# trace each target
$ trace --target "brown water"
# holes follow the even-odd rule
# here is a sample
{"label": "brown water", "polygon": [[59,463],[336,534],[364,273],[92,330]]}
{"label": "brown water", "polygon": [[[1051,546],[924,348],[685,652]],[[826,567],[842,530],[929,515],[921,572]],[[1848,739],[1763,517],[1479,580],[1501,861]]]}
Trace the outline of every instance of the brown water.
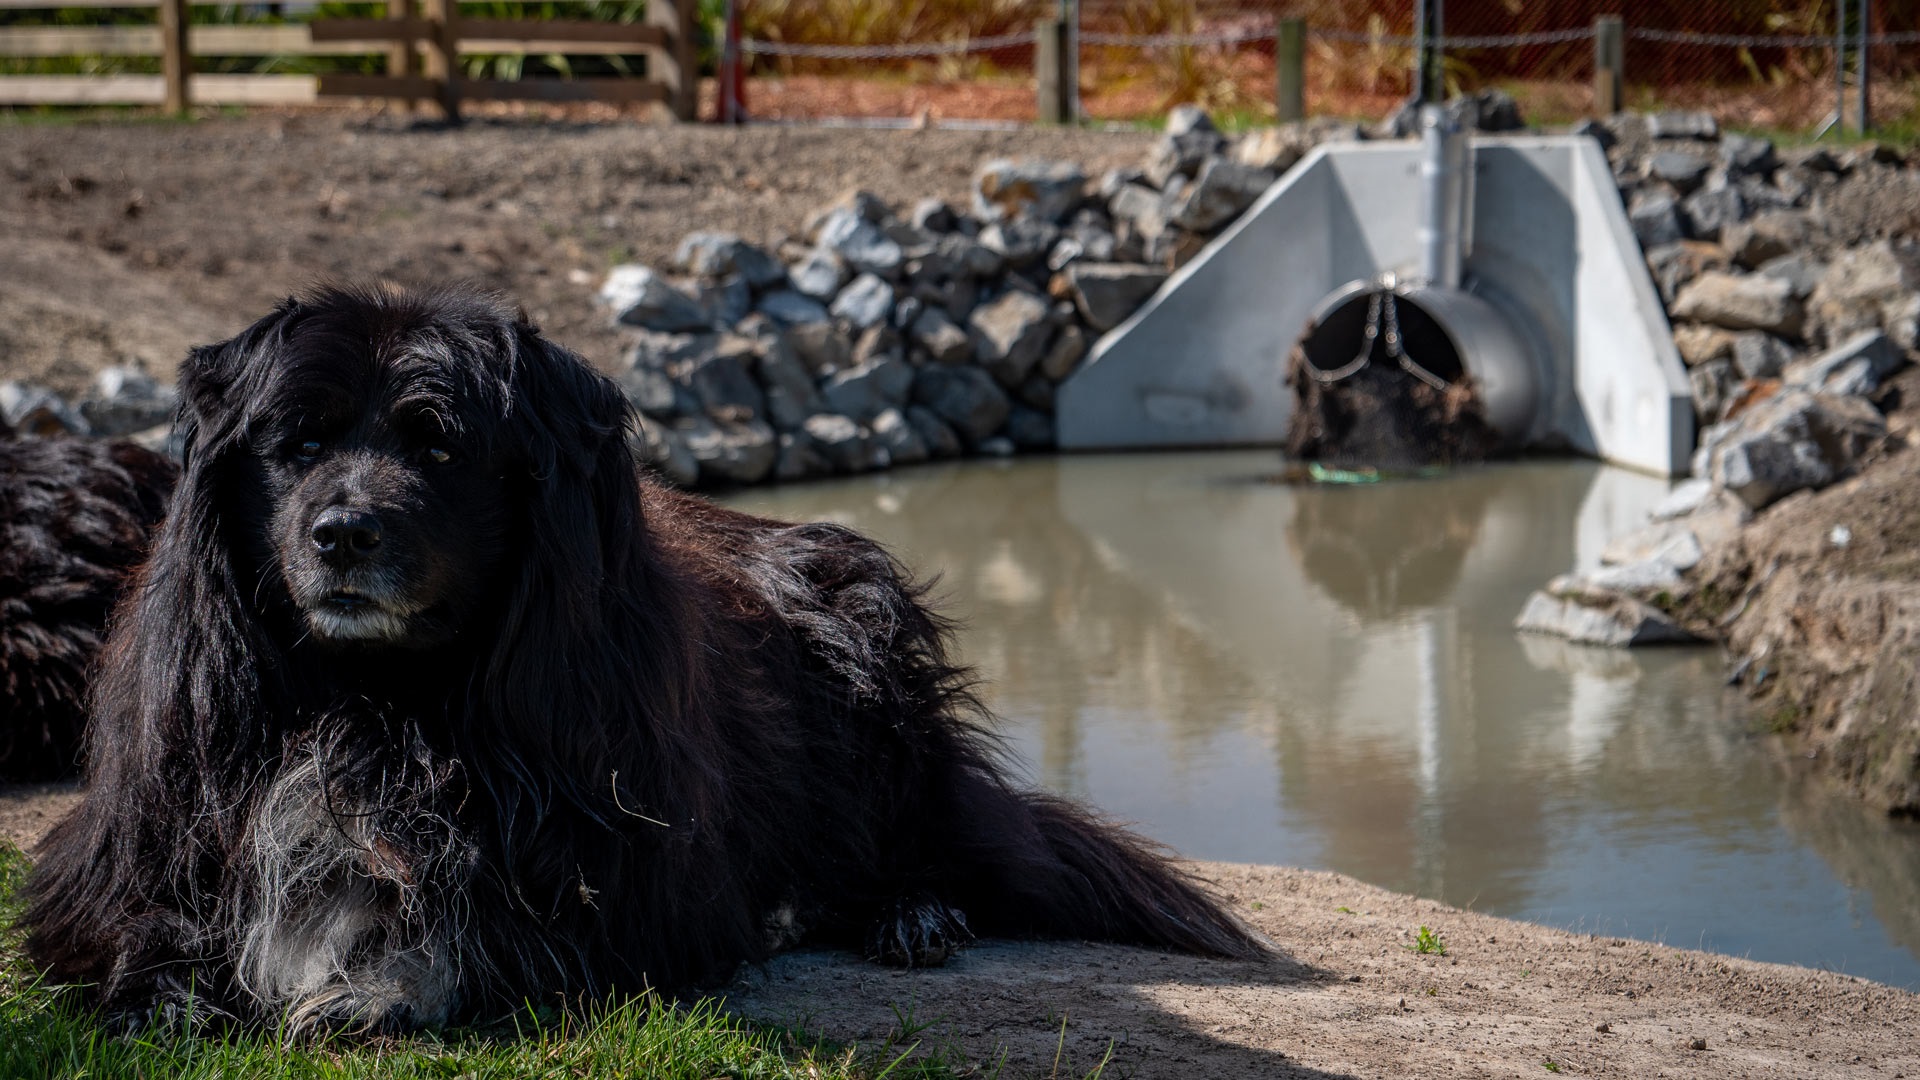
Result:
{"label": "brown water", "polygon": [[1724,689],[1722,657],[1708,647],[1629,652],[1582,648],[1511,631],[1528,591],[1577,563],[1590,564],[1608,537],[1633,526],[1666,490],[1665,482],[1589,463],[1558,462],[1486,467],[1435,479],[1341,488],[1278,485],[1272,453],[1068,457],[932,467],[733,495],[731,504],[775,517],[836,519],[885,540],[916,572],[940,575],[948,608],[966,619],[960,650],[978,668],[1013,749],[1038,784],[1082,796],[1192,857],[1329,868],[1390,888],[1537,922],[1844,971],[1905,986],[1920,986],[1920,830],[1887,821],[1805,779],[1768,740],[1749,735],[1743,703]]}

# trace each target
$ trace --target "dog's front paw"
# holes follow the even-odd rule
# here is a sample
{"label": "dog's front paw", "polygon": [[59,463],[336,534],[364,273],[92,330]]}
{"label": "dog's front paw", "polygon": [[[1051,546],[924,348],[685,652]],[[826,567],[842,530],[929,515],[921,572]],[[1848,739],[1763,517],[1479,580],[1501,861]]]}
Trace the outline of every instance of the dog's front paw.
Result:
{"label": "dog's front paw", "polygon": [[911,967],[940,966],[974,939],[963,912],[932,895],[920,894],[899,899],[885,911],[868,933],[865,952],[868,960],[892,966]]}
{"label": "dog's front paw", "polygon": [[222,1028],[237,1021],[235,1016],[187,986],[169,979],[156,986],[152,995],[143,1001],[128,1000],[108,1007],[101,1017],[101,1028],[114,1035],[137,1036],[152,1033],[195,1035]]}

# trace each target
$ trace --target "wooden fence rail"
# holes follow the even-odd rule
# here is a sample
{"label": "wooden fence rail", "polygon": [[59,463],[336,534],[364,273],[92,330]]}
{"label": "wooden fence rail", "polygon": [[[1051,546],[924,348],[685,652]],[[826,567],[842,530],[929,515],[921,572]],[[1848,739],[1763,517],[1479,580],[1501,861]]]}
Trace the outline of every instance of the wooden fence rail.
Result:
{"label": "wooden fence rail", "polygon": [[[155,104],[177,113],[192,104],[298,104],[330,97],[374,97],[437,101],[448,118],[457,119],[461,100],[658,102],[682,120],[693,120],[696,105],[695,0],[650,0],[647,22],[629,24],[576,20],[470,18],[458,15],[457,0],[421,0],[421,12],[414,14],[411,0],[388,0],[389,17],[325,19],[299,25],[187,25],[186,5],[222,2],[215,0],[0,0],[0,9],[63,7],[161,8],[158,26],[0,27],[0,57],[160,56],[162,75],[0,75],[0,104]],[[477,80],[461,76],[461,54],[643,55],[648,65],[645,78]],[[332,56],[384,54],[385,74],[221,75],[191,73],[193,56]]]}

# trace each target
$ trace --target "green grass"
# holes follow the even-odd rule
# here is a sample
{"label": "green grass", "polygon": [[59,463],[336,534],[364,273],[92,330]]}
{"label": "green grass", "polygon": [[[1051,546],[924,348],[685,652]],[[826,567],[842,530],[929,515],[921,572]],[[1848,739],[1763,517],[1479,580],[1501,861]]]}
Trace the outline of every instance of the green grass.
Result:
{"label": "green grass", "polygon": [[13,1080],[228,1080],[345,1080],[496,1080],[542,1078],[593,1080],[815,1078],[825,1080],[924,1080],[980,1074],[953,1051],[928,1044],[928,1024],[904,1012],[892,1035],[874,1045],[841,1045],[791,1029],[749,1022],[728,1014],[718,998],[675,1004],[653,995],[603,1005],[580,1013],[538,1010],[501,1024],[400,1038],[319,1040],[287,1045],[263,1032],[222,1032],[198,1035],[156,1029],[135,1037],[104,1033],[69,994],[43,984],[21,953],[20,935],[11,927],[20,910],[16,892],[29,864],[17,848],[0,841],[0,992],[0,1076]]}

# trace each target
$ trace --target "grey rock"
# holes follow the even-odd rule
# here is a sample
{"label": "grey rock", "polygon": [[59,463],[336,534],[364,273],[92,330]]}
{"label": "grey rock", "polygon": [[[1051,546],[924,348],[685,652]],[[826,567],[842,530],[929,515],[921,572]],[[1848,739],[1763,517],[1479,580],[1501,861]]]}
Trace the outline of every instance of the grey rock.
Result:
{"label": "grey rock", "polygon": [[1677,241],[1648,249],[1646,253],[1646,261],[1664,301],[1670,308],[1679,291],[1707,270],[1726,269],[1729,264],[1724,252],[1715,245],[1697,241]]}
{"label": "grey rock", "polygon": [[1037,371],[1017,388],[1015,396],[1020,403],[1049,414],[1055,411],[1057,394],[1055,384]]}
{"label": "grey rock", "polygon": [[708,314],[703,306],[650,268],[636,264],[626,264],[613,268],[598,294],[600,304],[613,310],[616,323],[662,332],[681,332],[702,329],[710,325]]}
{"label": "grey rock", "polygon": [[1738,275],[1711,270],[1686,286],[1676,299],[1671,313],[1675,318],[1690,319],[1734,330],[1757,329],[1788,337],[1799,337],[1805,310],[1788,282],[1763,275]]}
{"label": "grey rock", "polygon": [[1001,385],[1017,387],[1045,354],[1053,333],[1049,307],[1045,300],[1024,292],[1012,291],[976,309],[969,318],[976,359]]}
{"label": "grey rock", "polygon": [[843,289],[835,299],[829,309],[832,315],[845,320],[855,327],[864,329],[885,323],[891,314],[894,301],[893,286],[873,273],[863,273]]}
{"label": "grey rock", "polygon": [[1706,453],[1705,472],[1719,489],[1730,493],[1755,511],[1797,490],[1823,487],[1850,473],[1861,457],[1883,440],[1886,430],[1882,415],[1863,399],[1814,393],[1790,387],[1745,411],[1735,420],[1702,434],[1702,448]]}
{"label": "grey rock", "polygon": [[1078,205],[1086,178],[1079,165],[1073,162],[1003,158],[987,161],[974,172],[972,186],[973,210],[981,219],[991,222],[1026,217],[1057,223],[1065,219]]}
{"label": "grey rock", "polygon": [[635,365],[615,378],[624,395],[635,410],[645,416],[664,419],[692,414],[702,408],[690,388],[676,382],[659,368]]}
{"label": "grey rock", "polygon": [[972,341],[967,332],[954,323],[942,309],[930,306],[920,314],[908,332],[912,340],[927,351],[935,361],[946,364],[963,363],[973,355]]}
{"label": "grey rock", "polygon": [[1271,170],[1277,175],[1285,174],[1312,148],[1312,140],[1295,125],[1284,125],[1260,130],[1245,135],[1236,142],[1232,151],[1233,160],[1244,165]]}
{"label": "grey rock", "polygon": [[1633,596],[1569,583],[1561,585],[1561,592],[1539,591],[1530,596],[1515,625],[1517,630],[1558,636],[1577,643],[1614,647],[1627,647],[1669,643],[1685,643],[1698,640],[1653,606]]}
{"label": "grey rock", "polygon": [[1734,134],[1727,134],[1721,137],[1719,153],[1720,159],[1729,176],[1771,173],[1778,163],[1774,144],[1770,140]]}
{"label": "grey rock", "polygon": [[980,245],[1001,256],[1007,264],[1017,269],[1027,267],[1039,262],[1045,257],[1060,235],[1058,227],[1048,222],[1031,218],[1018,218],[989,224],[980,233]]}
{"label": "grey rock", "polygon": [[1719,126],[1712,114],[1702,111],[1670,111],[1653,114],[1647,118],[1647,132],[1653,139],[1681,139],[1714,140],[1719,137]]}
{"label": "grey rock", "polygon": [[764,250],[743,241],[738,235],[728,232],[703,232],[692,233],[683,239],[676,252],[675,265],[686,272],[705,278],[737,276],[753,289],[765,289],[783,281],[787,273],[780,262]]}
{"label": "grey rock", "polygon": [[1048,352],[1042,359],[1039,366],[1039,374],[1056,384],[1064,380],[1077,368],[1087,351],[1088,343],[1085,331],[1077,325],[1069,325],[1061,328]]}
{"label": "grey rock", "polygon": [[1165,133],[1157,140],[1145,167],[1146,178],[1156,188],[1166,190],[1175,175],[1195,176],[1207,158],[1220,153],[1225,147],[1225,138],[1216,131],[1195,130],[1182,134]]}
{"label": "grey rock", "polygon": [[824,322],[831,318],[827,308],[816,299],[792,289],[776,289],[765,294],[759,299],[757,310],[779,323],[790,325]]}
{"label": "grey rock", "polygon": [[1796,297],[1808,298],[1826,274],[1827,266],[1800,252],[1792,252],[1769,259],[1757,268],[1758,273],[1788,281]]}
{"label": "grey rock", "polygon": [[851,274],[840,255],[830,250],[814,248],[788,272],[793,289],[808,297],[823,302],[833,299]]}
{"label": "grey rock", "polygon": [[1045,450],[1054,448],[1056,439],[1053,418],[1046,413],[1020,404],[1016,404],[1011,407],[1006,423],[1006,435],[1021,450]]}
{"label": "grey rock", "polygon": [[914,402],[924,405],[953,427],[964,442],[976,446],[999,429],[1006,419],[1011,407],[1007,397],[993,378],[980,368],[936,365],[918,369],[912,392]]}
{"label": "grey rock", "polygon": [[1739,226],[1724,230],[1722,240],[1732,258],[1743,267],[1756,268],[1771,260],[1797,251],[1811,243],[1812,227],[1809,215],[1804,211],[1774,209],[1755,214]]}
{"label": "grey rock", "polygon": [[712,352],[719,342],[718,334],[708,333],[685,334],[643,331],[637,335],[635,343],[626,358],[628,367],[667,370],[677,369]]}
{"label": "grey rock", "polygon": [[1122,323],[1162,286],[1169,275],[1163,268],[1134,264],[1102,264],[1081,262],[1067,268],[1066,277],[1076,306],[1087,323],[1097,331],[1104,332]]}
{"label": "grey rock", "polygon": [[91,395],[79,402],[77,409],[88,431],[99,436],[121,436],[171,423],[178,404],[178,391],[171,385],[162,383],[143,370],[129,366],[114,366],[101,370],[96,377]]}
{"label": "grey rock", "polygon": [[1907,252],[1897,252],[1888,241],[1882,239],[1866,246],[1850,249],[1837,255],[1808,301],[1830,344],[1842,341],[1863,330],[1885,328],[1920,286],[1920,275]]}
{"label": "grey rock", "polygon": [[945,459],[959,456],[964,449],[959,437],[952,427],[936,413],[923,405],[912,405],[905,411],[908,421],[925,445],[932,459]]}
{"label": "grey rock", "polygon": [[855,269],[890,279],[896,277],[905,261],[904,249],[877,225],[846,206],[829,213],[820,226],[817,235],[818,245],[838,253],[847,264]]}
{"label": "grey rock", "polygon": [[1497,88],[1484,88],[1463,101],[1463,121],[1478,130],[1495,133],[1517,131],[1525,127],[1517,101],[1505,91]]}
{"label": "grey rock", "polygon": [[909,296],[900,300],[895,307],[890,321],[893,328],[904,331],[914,323],[926,307],[925,301],[915,296]]}
{"label": "grey rock", "polygon": [[1710,187],[1695,192],[1684,200],[1682,207],[1688,232],[1696,239],[1719,240],[1725,227],[1743,222],[1747,213],[1746,203],[1739,190],[1733,187]]}
{"label": "grey rock", "polygon": [[48,388],[35,384],[12,380],[0,381],[0,418],[18,434],[38,436],[65,434],[90,434],[86,420],[60,396]]}
{"label": "grey rock", "polygon": [[1122,167],[1110,169],[1103,173],[1097,187],[1097,194],[1101,200],[1109,202],[1128,184],[1144,184],[1145,172],[1138,168]]}
{"label": "grey rock", "polygon": [[818,378],[851,366],[852,343],[844,332],[826,320],[792,326],[785,334],[785,340],[802,363]]}
{"label": "grey rock", "polygon": [[765,393],[767,417],[777,430],[789,432],[799,428],[807,417],[827,409],[813,379],[797,352],[785,338],[775,338],[760,349],[754,359],[755,373]]}
{"label": "grey rock", "polygon": [[943,233],[952,231],[957,226],[957,218],[953,209],[943,200],[936,198],[924,198],[917,202],[910,216],[910,222],[915,228],[934,233]]}
{"label": "grey rock", "polygon": [[978,240],[957,234],[951,234],[942,237],[936,246],[936,252],[951,263],[956,274],[974,278],[990,278],[1000,274],[1005,264],[1005,257]]}
{"label": "grey rock", "polygon": [[818,444],[803,431],[789,431],[779,435],[778,452],[772,476],[778,481],[792,481],[827,475],[834,471],[833,464],[821,451]]}
{"label": "grey rock", "polygon": [[1713,360],[1690,368],[1688,372],[1695,413],[1701,424],[1706,425],[1717,422],[1737,387],[1738,383],[1733,364],[1726,360]]}
{"label": "grey rock", "polygon": [[1164,129],[1167,134],[1178,136],[1185,135],[1195,131],[1206,132],[1217,132],[1218,128],[1204,109],[1194,104],[1180,104],[1169,110]]}
{"label": "grey rock", "polygon": [[1211,232],[1232,221],[1254,203],[1277,177],[1272,171],[1216,157],[1207,160],[1172,216],[1172,222],[1179,227],[1199,232]]}
{"label": "grey rock", "polygon": [[852,359],[856,367],[875,363],[883,359],[904,359],[904,349],[901,337],[890,325],[877,325],[862,333],[854,344]]}
{"label": "grey rock", "polygon": [[866,468],[870,460],[867,437],[858,424],[847,416],[824,413],[809,418],[803,426],[804,433],[835,470],[842,472],[858,472]]}
{"label": "grey rock", "polygon": [[718,280],[702,282],[696,289],[696,298],[706,312],[709,323],[717,327],[731,327],[751,314],[753,302],[752,291],[744,279],[733,276]]}
{"label": "grey rock", "polygon": [[778,451],[777,435],[769,425],[759,420],[740,422],[697,421],[680,421],[675,428],[698,464],[700,482],[704,484],[741,485],[758,483],[771,473]]}
{"label": "grey rock", "polygon": [[1792,356],[1792,350],[1784,341],[1759,331],[1747,331],[1735,335],[1733,342],[1732,360],[1734,368],[1743,379],[1763,379],[1777,377]]}
{"label": "grey rock", "polygon": [[716,418],[749,419],[765,415],[767,407],[764,394],[751,373],[750,366],[755,359],[751,342],[741,338],[729,338],[714,353],[693,364],[687,372],[686,382],[707,414]]}
{"label": "grey rock", "polygon": [[1156,238],[1168,229],[1171,207],[1167,199],[1159,192],[1142,184],[1129,184],[1122,188],[1108,203],[1108,210],[1114,220],[1130,224],[1139,235],[1148,239]]}
{"label": "grey rock", "polygon": [[871,421],[872,440],[886,450],[892,463],[898,465],[914,464],[928,460],[931,455],[929,445],[900,409],[890,408],[883,411]]}
{"label": "grey rock", "polygon": [[1713,164],[1710,158],[1684,151],[1672,150],[1663,150],[1651,155],[1648,166],[1649,175],[1668,182],[1683,192],[1691,192],[1702,184]]}
{"label": "grey rock", "polygon": [[1599,121],[1589,118],[1575,122],[1569,129],[1568,134],[1575,136],[1582,136],[1593,139],[1603,151],[1613,146],[1616,141],[1616,136],[1607,126]]}
{"label": "grey rock", "polygon": [[1652,522],[1644,528],[1609,540],[1600,555],[1602,565],[1629,566],[1640,564],[1659,564],[1667,567],[1677,575],[1691,570],[1704,560],[1704,551],[1700,539],[1688,522],[1666,520]]}
{"label": "grey rock", "polygon": [[1649,249],[1681,240],[1684,236],[1678,205],[1672,196],[1662,192],[1640,192],[1630,201],[1628,209],[1630,224],[1643,249]]}
{"label": "grey rock", "polygon": [[903,360],[888,358],[857,367],[831,375],[821,386],[821,394],[830,410],[848,416],[861,423],[869,422],[887,408],[904,406],[915,382],[915,370]]}
{"label": "grey rock", "polygon": [[636,420],[630,444],[637,460],[651,468],[669,483],[682,488],[693,486],[699,480],[699,463],[680,435],[648,417],[640,416]]}
{"label": "grey rock", "polygon": [[1664,521],[1689,515],[1704,506],[1716,491],[1710,479],[1697,475],[1678,484],[1650,512],[1651,519],[1656,522]]}
{"label": "grey rock", "polygon": [[1864,330],[1820,355],[1787,365],[1781,375],[1787,385],[1839,395],[1871,393],[1890,375],[1906,364],[1906,354],[1881,330]]}

